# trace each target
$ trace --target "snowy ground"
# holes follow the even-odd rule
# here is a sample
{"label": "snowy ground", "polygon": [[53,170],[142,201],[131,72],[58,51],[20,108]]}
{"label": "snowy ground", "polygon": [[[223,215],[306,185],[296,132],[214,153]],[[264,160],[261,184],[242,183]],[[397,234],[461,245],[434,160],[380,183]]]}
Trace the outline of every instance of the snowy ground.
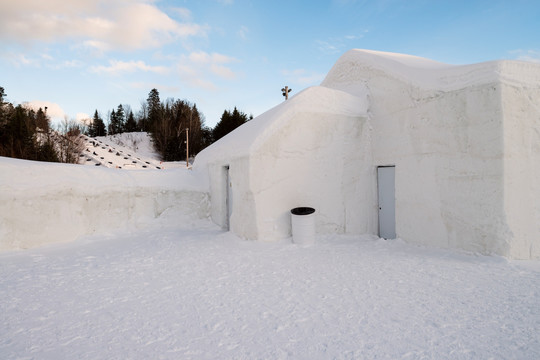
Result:
{"label": "snowy ground", "polygon": [[322,236],[311,247],[288,243],[247,242],[221,231],[205,220],[178,219],[173,213],[159,217],[151,228],[135,233],[113,233],[104,237],[87,237],[75,242],[22,251],[3,252],[0,256],[0,357],[4,359],[540,359],[540,263],[512,261],[497,257],[476,256],[410,246],[400,241],[386,241],[368,237]]}

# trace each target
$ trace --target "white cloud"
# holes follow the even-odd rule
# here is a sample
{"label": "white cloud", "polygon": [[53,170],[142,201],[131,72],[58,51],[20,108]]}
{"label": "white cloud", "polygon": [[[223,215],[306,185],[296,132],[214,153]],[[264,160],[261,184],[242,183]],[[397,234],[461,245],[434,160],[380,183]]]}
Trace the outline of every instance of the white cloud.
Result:
{"label": "white cloud", "polygon": [[316,84],[320,83],[324,78],[325,74],[320,73],[310,72],[304,69],[297,69],[293,70],[284,70],[280,72],[284,75],[288,82],[295,83],[304,86]]}
{"label": "white cloud", "polygon": [[245,26],[241,26],[238,32],[238,36],[242,39],[244,40],[247,39],[248,33],[249,33],[249,29]]}
{"label": "white cloud", "polygon": [[[347,35],[340,37],[333,37],[326,40],[316,40],[317,48],[322,52],[331,54],[338,53],[342,53],[344,49],[347,49],[351,47],[350,42],[356,41],[364,38],[365,34],[369,32],[368,30],[364,30],[363,33],[356,35]],[[353,43],[353,47],[356,47]]]}
{"label": "white cloud", "polygon": [[338,53],[342,52],[341,50],[341,46],[336,46],[336,44],[334,43],[329,42],[325,41],[317,40],[318,49],[323,52],[326,53]]}
{"label": "white cloud", "polygon": [[152,72],[160,74],[165,74],[170,70],[163,66],[154,66],[148,65],[142,61],[127,61],[129,62],[114,60],[109,60],[109,66],[95,66],[91,67],[90,71],[97,73],[105,73],[113,75],[117,75],[121,73],[141,71],[146,72]]}
{"label": "white cloud", "polygon": [[227,79],[232,79],[236,78],[236,74],[229,68],[221,65],[213,64],[210,66],[210,70],[215,74],[222,78]]}
{"label": "white cloud", "polygon": [[192,17],[191,11],[189,9],[185,8],[173,8],[172,11],[178,15],[182,20],[186,21],[190,21]]}
{"label": "white cloud", "polygon": [[40,108],[44,110],[47,107],[46,112],[49,117],[54,120],[63,120],[66,115],[63,109],[58,104],[46,101],[34,100],[23,104],[27,107],[32,109],[36,111]]}
{"label": "white cloud", "polygon": [[[158,47],[169,42],[194,36],[205,36],[208,27],[188,22],[181,22],[175,21],[151,2],[142,0],[129,1],[125,0],[94,1],[86,0],[73,1],[55,0],[42,1],[28,0],[19,0],[15,2],[2,1],[0,7],[0,38],[15,43],[52,42],[60,42],[68,40],[75,40],[81,45],[104,52],[112,49],[131,50]],[[184,18],[190,15],[187,9],[174,9]]]}
{"label": "white cloud", "polygon": [[89,119],[93,118],[89,115],[85,113],[77,113],[75,119],[79,122],[88,123],[90,122]]}
{"label": "white cloud", "polygon": [[221,64],[237,62],[236,59],[223,54],[215,53],[210,54],[203,51],[195,52],[190,53],[188,57],[190,61],[194,63],[205,64]]}
{"label": "white cloud", "polygon": [[182,79],[192,86],[202,88],[209,90],[216,90],[217,86],[214,81],[208,78],[209,73],[217,76],[221,79],[230,80],[234,79],[238,76],[231,68],[225,65],[238,62],[238,59],[219,53],[209,53],[202,51],[196,51],[198,52],[193,52],[186,56],[183,56],[178,60],[177,71]]}

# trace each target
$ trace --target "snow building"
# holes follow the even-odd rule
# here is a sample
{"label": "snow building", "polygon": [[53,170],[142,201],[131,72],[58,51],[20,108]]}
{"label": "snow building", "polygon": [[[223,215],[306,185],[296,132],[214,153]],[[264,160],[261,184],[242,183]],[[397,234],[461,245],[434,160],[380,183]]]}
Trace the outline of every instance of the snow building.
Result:
{"label": "snow building", "polygon": [[374,234],[387,238],[400,238],[410,243],[499,255],[520,259],[540,258],[540,64],[515,61],[497,61],[461,66],[453,66],[414,56],[353,49],[341,56],[320,85],[306,89],[237,129],[199,154],[193,168],[208,173],[212,220],[244,238],[271,241],[289,237],[291,233],[290,208],[308,206],[317,209],[316,225],[318,233]]}

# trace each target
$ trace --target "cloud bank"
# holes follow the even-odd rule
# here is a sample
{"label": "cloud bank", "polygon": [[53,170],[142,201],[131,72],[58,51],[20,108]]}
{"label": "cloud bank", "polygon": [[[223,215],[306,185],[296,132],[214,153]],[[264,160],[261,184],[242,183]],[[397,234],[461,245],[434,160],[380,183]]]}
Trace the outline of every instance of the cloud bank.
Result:
{"label": "cloud bank", "polygon": [[0,3],[0,40],[16,43],[31,44],[37,42],[47,42],[51,43],[76,40],[81,47],[91,48],[101,52],[112,50],[133,50],[158,47],[170,42],[194,36],[204,36],[207,30],[206,26],[189,22],[189,10],[178,8],[171,13],[177,14],[182,21],[175,20],[149,1],[108,0],[104,1],[83,0],[75,1],[53,0],[46,1],[36,0],[21,0],[14,2],[5,1]]}

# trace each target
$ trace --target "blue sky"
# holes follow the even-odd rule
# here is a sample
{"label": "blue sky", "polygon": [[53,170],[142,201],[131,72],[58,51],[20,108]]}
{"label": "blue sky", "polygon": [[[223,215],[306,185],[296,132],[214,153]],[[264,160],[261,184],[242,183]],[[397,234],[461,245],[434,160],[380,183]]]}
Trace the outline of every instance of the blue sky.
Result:
{"label": "blue sky", "polygon": [[307,87],[319,84],[341,54],[352,48],[357,48],[410,54],[452,64],[464,64],[503,59],[540,62],[540,1],[408,0],[249,1],[243,0],[158,1],[142,0],[22,0],[14,1],[0,0],[0,86],[4,87],[9,101],[17,104],[26,102],[48,107],[51,117],[73,119],[92,116],[96,108],[105,119],[108,111],[124,103],[137,112],[153,87],[157,88],[163,101],[167,98],[184,99],[194,103],[205,116],[207,125],[213,127],[225,109],[235,108],[256,116],[285,100],[279,90],[286,85],[293,89],[292,95]]}

